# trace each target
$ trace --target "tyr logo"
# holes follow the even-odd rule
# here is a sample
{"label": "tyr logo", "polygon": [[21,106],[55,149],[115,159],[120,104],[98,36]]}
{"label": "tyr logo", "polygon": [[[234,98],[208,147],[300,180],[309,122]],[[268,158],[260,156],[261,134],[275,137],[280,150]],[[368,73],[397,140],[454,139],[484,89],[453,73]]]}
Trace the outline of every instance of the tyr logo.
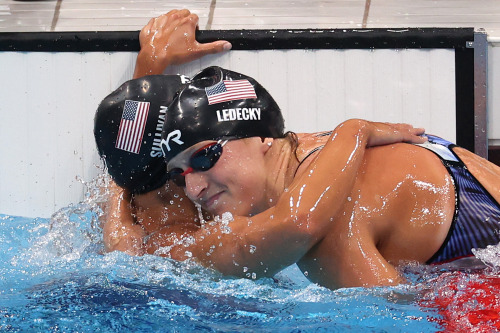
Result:
{"label": "tyr logo", "polygon": [[[172,141],[179,145],[183,145],[185,143],[184,142],[180,140],[181,136],[181,131],[179,130],[174,130],[167,135],[166,139],[162,139],[161,142],[161,147],[164,154],[165,156],[167,151],[171,151],[170,145],[170,141]],[[166,147],[166,151],[165,150]]]}

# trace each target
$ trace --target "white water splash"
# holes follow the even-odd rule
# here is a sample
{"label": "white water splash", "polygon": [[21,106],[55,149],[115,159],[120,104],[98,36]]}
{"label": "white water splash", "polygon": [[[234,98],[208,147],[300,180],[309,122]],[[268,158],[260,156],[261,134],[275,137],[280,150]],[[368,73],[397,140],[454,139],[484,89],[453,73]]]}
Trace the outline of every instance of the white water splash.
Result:
{"label": "white water splash", "polygon": [[485,264],[489,266],[490,267],[498,269],[500,268],[500,244],[496,244],[498,245],[490,245],[483,249],[472,249],[473,254]]}

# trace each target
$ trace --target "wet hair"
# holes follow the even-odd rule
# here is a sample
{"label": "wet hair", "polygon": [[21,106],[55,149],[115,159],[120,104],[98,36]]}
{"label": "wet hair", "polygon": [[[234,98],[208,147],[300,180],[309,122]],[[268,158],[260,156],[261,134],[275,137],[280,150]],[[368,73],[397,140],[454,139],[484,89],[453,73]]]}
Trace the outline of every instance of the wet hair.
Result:
{"label": "wet hair", "polygon": [[291,150],[293,151],[295,158],[298,161],[296,162],[302,163],[299,158],[297,154],[297,151],[299,143],[298,137],[296,133],[292,131],[287,131],[285,134],[285,139],[289,142],[291,146]]}

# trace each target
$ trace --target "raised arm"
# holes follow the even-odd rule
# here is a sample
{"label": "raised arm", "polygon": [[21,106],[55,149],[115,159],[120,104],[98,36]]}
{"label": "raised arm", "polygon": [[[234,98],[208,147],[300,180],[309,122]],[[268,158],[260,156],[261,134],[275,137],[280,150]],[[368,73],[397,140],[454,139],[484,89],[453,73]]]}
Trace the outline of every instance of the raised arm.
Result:
{"label": "raised arm", "polygon": [[301,176],[295,179],[292,185],[280,198],[275,206],[253,217],[236,217],[226,226],[220,223],[209,223],[194,233],[194,238],[187,242],[181,242],[170,248],[170,255],[175,259],[185,259],[186,250],[205,265],[216,269],[227,275],[254,277],[271,276],[287,266],[296,262],[319,240],[324,236],[335,216],[341,208],[352,186],[367,146],[406,141],[420,143],[426,140],[416,136],[423,131],[406,125],[392,125],[380,123],[373,123],[360,120],[350,120],[337,127],[319,156]]}
{"label": "raised arm", "polygon": [[101,218],[103,233],[103,239],[106,252],[118,250],[133,255],[141,255],[145,253],[144,242],[145,231],[140,224],[136,223],[132,213],[132,209],[130,195],[127,191],[121,188],[113,182],[108,185],[109,197],[105,207],[105,213]]}
{"label": "raised arm", "polygon": [[[134,79],[147,75],[162,74],[168,66],[186,63],[200,58],[206,55],[225,51],[231,49],[231,44],[226,41],[216,41],[211,43],[201,44],[196,41],[195,34],[198,22],[198,16],[185,9],[183,10],[173,10],[168,13],[152,19],[141,31],[139,37],[141,48],[137,58],[134,74]],[[105,247],[106,251],[118,250],[135,255],[139,255],[145,252],[143,243],[145,234],[143,226],[137,223],[132,214],[132,209],[136,208],[130,199],[129,193],[112,182],[109,199],[104,206],[105,214],[101,217]]]}
{"label": "raised arm", "polygon": [[138,78],[146,75],[162,74],[167,67],[173,65],[178,65],[198,59],[209,54],[213,54],[229,50],[232,45],[226,41],[215,41],[211,43],[201,44],[196,41],[195,34],[199,19],[197,15],[191,13],[186,9],[181,10],[173,10],[156,18],[152,18],[146,26],[140,31],[139,38],[141,48],[136,61],[136,65],[134,73],[134,78]]}

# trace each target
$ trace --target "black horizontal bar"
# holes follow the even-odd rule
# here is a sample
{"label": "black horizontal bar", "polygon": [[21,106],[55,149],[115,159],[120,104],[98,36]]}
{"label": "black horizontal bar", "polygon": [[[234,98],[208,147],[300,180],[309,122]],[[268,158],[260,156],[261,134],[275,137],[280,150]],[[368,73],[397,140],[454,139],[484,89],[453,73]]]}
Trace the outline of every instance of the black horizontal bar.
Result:
{"label": "black horizontal bar", "polygon": [[221,31],[222,39],[217,31],[204,31],[207,40],[228,39],[233,45],[233,49],[249,50],[258,49],[354,49],[387,48],[466,48],[466,41],[474,41],[474,28],[412,28],[410,29],[346,29],[324,30],[251,30],[234,31],[234,30]]}
{"label": "black horizontal bar", "polygon": [[[461,49],[466,48],[466,42],[474,40],[474,28],[414,28],[398,29],[337,29],[273,30],[206,30],[197,32],[197,40],[203,43],[223,39],[232,42],[234,50],[285,49],[351,49],[426,48],[448,48]],[[0,33],[0,51],[53,52],[98,52],[139,51],[138,31],[102,31],[98,32],[6,32]]]}
{"label": "black horizontal bar", "polygon": [[140,33],[136,31],[124,32],[116,32],[111,32],[12,32],[0,33],[0,51],[16,51],[39,52],[77,52],[138,51],[140,47],[138,37]]}

